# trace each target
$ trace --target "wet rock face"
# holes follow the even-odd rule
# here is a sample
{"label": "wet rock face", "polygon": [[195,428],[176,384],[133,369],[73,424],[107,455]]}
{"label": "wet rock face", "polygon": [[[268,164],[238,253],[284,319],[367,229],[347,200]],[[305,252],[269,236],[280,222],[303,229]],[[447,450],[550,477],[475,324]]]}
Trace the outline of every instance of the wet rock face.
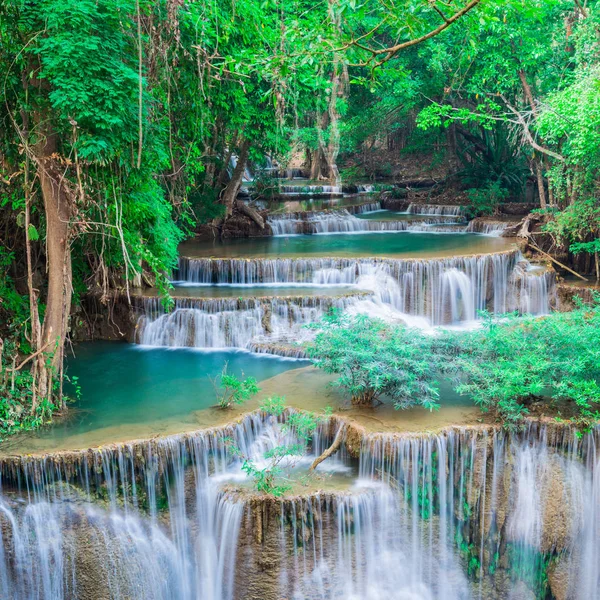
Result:
{"label": "wet rock face", "polygon": [[577,516],[574,511],[573,500],[566,485],[567,480],[567,474],[561,461],[558,457],[552,457],[549,461],[548,468],[544,470],[540,483],[542,507],[542,528],[541,549],[542,553],[562,552],[574,546],[575,540],[573,536],[577,536],[576,520]]}
{"label": "wet rock face", "polygon": [[535,203],[514,203],[504,203],[499,206],[500,212],[507,215],[515,215],[519,216],[528,214],[533,210],[540,207]]}
{"label": "wet rock face", "polygon": [[315,548],[324,549],[323,558],[327,557],[327,544],[321,548],[319,536],[326,540],[336,539],[337,531],[328,509],[334,498],[325,496],[317,496],[288,500],[279,500],[264,496],[258,496],[249,501],[246,507],[240,533],[236,566],[236,586],[235,597],[244,600],[277,600],[294,597],[294,591],[302,588],[302,578],[312,570]]}
{"label": "wet rock face", "polygon": [[563,560],[559,556],[550,566],[547,572],[550,591],[554,600],[568,600],[572,597],[572,593],[570,596],[570,576],[571,566],[567,560]]}
{"label": "wet rock face", "polygon": [[557,285],[558,304],[557,308],[562,312],[571,312],[576,306],[577,299],[579,299],[585,304],[592,304],[594,300],[594,293],[600,293],[600,288],[594,287],[577,286],[561,283]]}
{"label": "wet rock face", "polygon": [[80,305],[76,306],[71,318],[70,335],[72,341],[77,342],[94,340],[123,341],[134,342],[136,317],[125,296],[110,297],[103,302],[98,295],[88,294],[82,298]]}
{"label": "wet rock face", "polygon": [[[239,423],[205,432],[76,453],[62,457],[23,457],[2,463],[0,587],[8,598],[30,598],[29,590],[41,589],[43,573],[58,587],[51,600],[196,600],[280,600],[284,598],[366,598],[365,585],[380,598],[397,598],[393,590],[437,599],[444,588],[448,600],[479,597],[489,600],[526,599],[585,600],[599,596],[600,567],[595,559],[599,541],[594,529],[600,515],[592,499],[600,475],[593,470],[597,460],[598,432],[580,441],[566,426],[531,424],[528,431],[512,436],[493,426],[456,427],[432,434],[371,434],[337,416],[319,434],[330,441],[342,422],[348,426],[344,450],[360,459],[358,484],[345,491],[311,493],[283,499],[237,491],[239,484],[211,487],[211,476],[224,473],[229,461],[226,440],[234,438],[245,448],[263,433],[264,421],[257,412]],[[1,588],[3,580],[13,586],[21,580],[27,591]],[[35,489],[37,502],[31,502],[25,493],[10,490]]]}
{"label": "wet rock face", "polygon": [[402,198],[396,197],[392,197],[391,194],[386,194],[382,199],[381,203],[381,207],[386,210],[396,211],[400,212],[404,212],[408,210],[410,203],[407,199],[408,193]]}
{"label": "wet rock face", "polygon": [[[233,216],[226,220],[221,231],[221,236],[223,239],[238,238],[265,237],[271,236],[273,233],[269,224],[265,222],[264,228],[260,228],[259,225],[247,216],[235,212]],[[261,213],[261,216],[266,217],[266,213]]]}

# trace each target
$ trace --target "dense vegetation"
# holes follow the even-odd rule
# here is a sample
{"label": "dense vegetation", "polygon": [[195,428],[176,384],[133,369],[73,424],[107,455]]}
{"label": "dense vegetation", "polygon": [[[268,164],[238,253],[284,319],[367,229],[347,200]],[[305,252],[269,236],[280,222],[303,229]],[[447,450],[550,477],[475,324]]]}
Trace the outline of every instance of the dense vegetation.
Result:
{"label": "dense vegetation", "polygon": [[[168,303],[168,273],[175,264],[178,243],[204,222],[218,233],[237,209],[236,200],[245,166],[265,167],[269,156],[285,166],[293,155],[303,154],[313,179],[392,177],[395,165],[381,152],[386,143],[401,159],[425,155],[427,163],[449,163],[457,191],[465,191],[476,214],[492,213],[499,203],[536,197],[551,248],[561,245],[588,258],[583,267],[600,277],[598,179],[600,163],[599,8],[597,1],[542,0],[485,2],[412,0],[393,7],[378,1],[237,0],[211,3],[170,0],[17,0],[0,4],[0,362],[0,432],[39,426],[65,405],[62,382],[65,345],[71,328],[70,315],[84,293],[94,292],[107,304],[113,291],[133,285],[157,285]],[[370,377],[392,365],[392,372],[377,381],[377,395],[391,391],[399,405],[407,403],[415,388],[426,388],[425,405],[435,403],[435,389],[426,385],[418,355],[400,357],[402,368],[393,365],[392,353],[404,346],[404,332],[397,330]],[[366,398],[360,383],[345,380],[355,398]]]}
{"label": "dense vegetation", "polygon": [[361,316],[352,318],[333,315],[316,326],[319,333],[307,349],[316,366],[339,376],[333,384],[342,388],[353,404],[372,406],[383,400],[391,401],[397,409],[421,405],[431,410],[437,408],[437,385],[442,378],[449,378],[458,392],[469,397],[486,412],[490,411],[511,428],[516,427],[537,401],[547,415],[573,419],[584,431],[600,419],[600,351],[597,342],[600,325],[600,297],[594,305],[582,306],[569,313],[555,313],[546,317],[486,316],[483,327],[473,331],[440,331],[433,335],[424,335],[421,331]]}

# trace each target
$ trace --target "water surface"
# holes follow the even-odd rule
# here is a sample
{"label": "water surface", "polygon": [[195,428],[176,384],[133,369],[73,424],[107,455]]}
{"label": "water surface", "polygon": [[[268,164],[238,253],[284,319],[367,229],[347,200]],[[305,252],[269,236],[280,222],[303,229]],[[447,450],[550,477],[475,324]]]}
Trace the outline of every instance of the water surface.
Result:
{"label": "water surface", "polygon": [[297,235],[228,240],[224,243],[220,241],[185,241],[180,247],[181,256],[193,258],[209,257],[226,258],[273,258],[364,257],[415,258],[442,257],[499,252],[514,247],[513,243],[507,239],[476,234],[458,233],[445,233],[377,232],[379,233]]}
{"label": "water surface", "polygon": [[[257,409],[264,398],[276,395],[285,397],[287,406],[319,412],[329,405],[336,412],[355,421],[371,431],[432,431],[448,425],[476,423],[481,417],[480,411],[466,398],[459,397],[445,381],[441,388],[442,407],[439,411],[429,412],[419,407],[397,412],[390,403],[372,409],[351,409],[339,389],[330,386],[334,378],[311,366],[309,362],[235,351],[201,351],[190,349],[147,348],[119,342],[89,342],[75,346],[76,356],[69,359],[68,375],[78,377],[82,397],[70,406],[67,418],[35,433],[13,436],[0,445],[0,454],[39,454],[101,446],[114,443],[176,434],[224,424],[237,420],[245,413]],[[254,376],[259,382],[261,390],[257,396],[243,405],[226,411],[215,407],[216,397],[213,381],[221,371],[226,361],[230,372],[241,377]]]}

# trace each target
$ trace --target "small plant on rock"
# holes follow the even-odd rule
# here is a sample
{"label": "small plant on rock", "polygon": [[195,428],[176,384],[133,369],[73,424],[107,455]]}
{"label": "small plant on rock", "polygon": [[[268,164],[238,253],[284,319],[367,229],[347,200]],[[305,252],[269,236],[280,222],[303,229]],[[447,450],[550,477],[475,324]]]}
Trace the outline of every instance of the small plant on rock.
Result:
{"label": "small plant on rock", "polygon": [[260,389],[255,378],[251,377],[241,379],[234,375],[228,372],[228,363],[225,363],[221,373],[213,382],[216,393],[218,406],[223,409],[227,409],[237,405],[243,404],[258,393]]}

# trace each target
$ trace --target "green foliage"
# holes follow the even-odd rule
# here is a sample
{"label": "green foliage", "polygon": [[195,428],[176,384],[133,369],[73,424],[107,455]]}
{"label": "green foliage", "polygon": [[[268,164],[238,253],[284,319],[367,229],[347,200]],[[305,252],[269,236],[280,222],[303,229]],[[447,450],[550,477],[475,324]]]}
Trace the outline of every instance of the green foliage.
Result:
{"label": "green foliage", "polygon": [[591,253],[600,252],[600,204],[596,198],[586,198],[578,201],[568,206],[565,210],[553,214],[553,218],[544,226],[544,230],[552,233],[558,243],[569,246],[571,251],[575,253],[584,252]]}
{"label": "green foliage", "polygon": [[226,409],[231,408],[235,405],[241,405],[254,396],[260,391],[256,379],[252,377],[241,379],[234,375],[228,372],[228,365],[226,362],[221,373],[213,383],[216,391],[218,406],[222,409]]}
{"label": "green foliage", "polygon": [[[35,408],[33,404],[33,377],[29,369],[29,365],[21,366],[23,359],[19,359],[18,346],[12,339],[5,339],[3,345],[0,339],[0,442],[7,436],[26,431],[32,431],[51,421],[53,414],[60,409],[60,402],[56,399],[60,390],[60,380],[55,375],[52,392],[48,397],[36,398]],[[74,381],[75,393],[79,392],[78,381]],[[52,356],[48,354],[47,361],[50,366]]]}
{"label": "green foliage", "polygon": [[574,420],[585,430],[597,422],[600,415],[600,350],[596,341],[600,324],[600,303],[592,307],[583,307],[569,313],[558,313],[542,318],[512,316],[501,320],[488,315],[481,330],[463,334],[448,334],[446,351],[454,358],[446,367],[457,370],[459,380],[457,391],[469,396],[484,410],[495,410],[509,427],[515,427],[529,411],[529,407],[533,401],[543,402],[555,410],[561,410],[560,402],[567,402],[567,411],[570,405]]}
{"label": "green foliage", "polygon": [[264,399],[260,406],[260,409],[268,414],[279,417],[285,412],[285,398],[281,396],[274,396]]}
{"label": "green foliage", "polygon": [[343,182],[347,184],[350,184],[359,182],[364,181],[367,177],[364,167],[360,166],[351,166],[340,170],[340,176]]}
{"label": "green foliage", "polygon": [[473,217],[494,215],[498,207],[508,196],[508,191],[501,187],[500,181],[495,182],[490,182],[483,188],[467,190],[470,203],[467,208],[468,216]]}
{"label": "green foliage", "polygon": [[307,346],[307,353],[317,367],[328,373],[340,375],[333,383],[350,394],[353,404],[371,406],[381,402],[381,398],[389,398],[397,409],[419,405],[430,410],[436,409],[439,394],[435,380],[437,366],[435,358],[427,355],[429,341],[420,331],[399,326],[390,326],[381,321],[362,316],[350,317],[334,312],[313,327],[317,332],[315,340]]}
{"label": "green foliage", "polygon": [[384,395],[394,400],[397,409],[420,404],[428,408],[437,406],[438,393],[436,381],[444,375],[454,381],[456,390],[470,398],[485,411],[492,411],[500,417],[509,429],[518,427],[535,402],[544,410],[570,418],[581,430],[586,431],[600,420],[600,351],[597,340],[600,323],[600,297],[593,306],[582,306],[569,313],[556,313],[540,318],[511,315],[500,317],[486,316],[482,328],[471,332],[447,331],[437,336],[424,336],[419,331],[391,325],[366,317],[350,317],[331,316],[316,327],[319,333],[307,350],[318,368],[341,376],[333,383],[351,394],[355,403],[370,405]]}
{"label": "green foliage", "polygon": [[267,462],[266,467],[260,468],[251,459],[243,456],[238,448],[232,446],[234,454],[242,459],[242,469],[253,482],[255,488],[258,492],[281,498],[292,487],[286,475],[295,465],[296,461],[304,455],[316,429],[321,424],[326,422],[331,415],[332,410],[328,407],[320,414],[307,411],[287,411],[284,397],[274,396],[264,400],[261,405],[261,409],[267,413],[278,418],[285,417],[281,424],[281,443],[268,450],[264,454],[264,458]]}

